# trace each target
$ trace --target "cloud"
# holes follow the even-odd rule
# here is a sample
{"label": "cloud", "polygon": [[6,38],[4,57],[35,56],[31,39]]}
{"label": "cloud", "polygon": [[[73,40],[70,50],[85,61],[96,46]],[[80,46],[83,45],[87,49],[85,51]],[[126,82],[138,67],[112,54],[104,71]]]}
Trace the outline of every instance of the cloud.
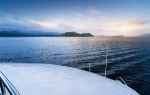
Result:
{"label": "cloud", "polygon": [[[3,25],[5,22],[5,21],[11,24],[25,26],[29,28],[30,29],[36,29],[34,28],[40,29],[44,29],[48,31],[48,30],[52,30],[60,32],[70,31],[85,32],[90,32],[94,33],[93,32],[101,30],[100,28],[101,24],[100,22],[102,21],[102,17],[101,16],[101,21],[98,17],[99,17],[100,17],[101,13],[100,11],[93,7],[90,7],[88,8],[83,12],[75,11],[73,11],[69,14],[71,15],[66,15],[58,17],[49,18],[41,19],[28,18],[24,18],[16,16],[10,16],[6,18],[9,21],[4,20]],[[97,17],[95,16],[99,16]]]}
{"label": "cloud", "polygon": [[98,16],[102,15],[102,11],[99,10],[94,7],[89,7],[88,9],[88,13],[92,15]]}
{"label": "cloud", "polygon": [[82,14],[75,11],[72,11],[73,14],[78,17],[82,17],[83,15]]}
{"label": "cloud", "polygon": [[145,25],[150,24],[150,20],[149,19],[145,19],[137,18],[139,19],[135,19],[129,22],[130,23],[140,25]]}
{"label": "cloud", "polygon": [[[68,16],[67,14],[62,16],[62,15],[56,17],[44,18],[40,19],[30,18],[25,18],[14,16],[7,17],[7,22],[11,22],[11,24],[26,26],[26,28],[30,29],[39,30],[37,29],[48,31],[66,32],[71,31],[75,31],[81,33],[85,32],[89,32],[96,35],[106,35],[113,36],[117,35],[132,36],[138,35],[144,33],[148,33],[150,30],[150,21],[149,19],[141,18],[136,18],[134,19],[128,18],[128,20],[125,20],[121,18],[117,19],[114,17],[110,17],[106,15],[104,11],[96,9],[95,7],[88,7],[84,12],[76,11],[72,11]],[[4,21],[6,21],[5,19]]]}

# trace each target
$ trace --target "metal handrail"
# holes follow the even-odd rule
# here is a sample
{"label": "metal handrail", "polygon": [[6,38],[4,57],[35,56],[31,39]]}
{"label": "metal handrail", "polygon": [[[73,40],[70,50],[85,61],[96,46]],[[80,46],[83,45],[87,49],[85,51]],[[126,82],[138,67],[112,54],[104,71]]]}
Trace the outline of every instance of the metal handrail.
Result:
{"label": "metal handrail", "polygon": [[[122,77],[118,77],[116,80],[126,85],[127,85],[127,84]],[[119,79],[121,80],[118,80]]]}
{"label": "metal handrail", "polygon": [[[0,80],[1,84],[3,84],[5,88],[6,86],[6,88],[8,91],[10,95],[20,95],[18,91],[16,89],[12,84],[0,70]],[[4,88],[3,87],[3,89],[4,89]],[[3,95],[3,94],[2,93],[2,95]]]}

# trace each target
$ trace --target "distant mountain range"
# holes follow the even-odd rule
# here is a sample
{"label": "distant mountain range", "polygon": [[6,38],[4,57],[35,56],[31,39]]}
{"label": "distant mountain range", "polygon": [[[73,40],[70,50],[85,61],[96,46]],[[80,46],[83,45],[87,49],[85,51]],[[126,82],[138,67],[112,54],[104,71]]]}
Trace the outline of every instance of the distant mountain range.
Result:
{"label": "distant mountain range", "polygon": [[38,37],[42,36],[40,37],[44,36],[46,37],[49,36],[57,36],[60,34],[56,32],[49,32],[35,31],[27,31],[23,32],[17,31],[13,30],[15,31],[0,31],[0,37]]}
{"label": "distant mountain range", "polygon": [[[91,37],[95,36],[90,33],[80,33],[82,34],[75,32],[64,32],[66,33],[55,32],[41,31],[28,31],[24,30],[26,31],[14,30],[2,30],[4,31],[0,31],[0,37]],[[138,37],[150,37],[150,34],[145,34],[137,36]],[[125,36],[97,36],[100,37],[114,37],[119,38],[117,37],[121,38]]]}
{"label": "distant mountain range", "polygon": [[27,31],[21,32],[23,31],[17,31],[13,30],[11,31],[0,31],[0,37],[93,37],[93,35],[89,33],[84,33],[80,34],[75,32],[70,32],[62,33],[62,34],[58,32],[50,32],[36,31]]}

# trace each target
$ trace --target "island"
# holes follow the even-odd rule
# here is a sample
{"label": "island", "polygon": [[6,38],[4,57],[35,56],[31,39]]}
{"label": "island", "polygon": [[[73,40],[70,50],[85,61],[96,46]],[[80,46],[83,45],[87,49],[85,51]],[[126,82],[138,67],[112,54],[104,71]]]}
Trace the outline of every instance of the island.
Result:
{"label": "island", "polygon": [[60,37],[92,37],[94,36],[90,33],[84,33],[80,34],[75,32],[66,32],[61,34],[60,33]]}

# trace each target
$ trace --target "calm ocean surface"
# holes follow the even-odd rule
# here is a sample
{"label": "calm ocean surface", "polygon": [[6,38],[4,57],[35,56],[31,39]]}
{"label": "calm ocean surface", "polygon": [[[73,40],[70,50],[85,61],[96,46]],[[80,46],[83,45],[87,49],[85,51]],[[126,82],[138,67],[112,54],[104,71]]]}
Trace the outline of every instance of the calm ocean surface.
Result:
{"label": "calm ocean surface", "polygon": [[[1,37],[0,40],[0,62],[20,62],[25,63],[25,62],[30,64],[33,63],[38,63],[55,64],[68,66],[77,68],[85,70],[88,70],[88,64],[92,65],[91,66],[91,71],[98,74],[103,75],[104,75],[105,57],[106,51],[106,47],[107,43],[109,47],[108,54],[108,65],[107,76],[113,79],[117,79],[118,77],[122,77],[126,82],[129,86],[136,90],[136,91],[142,95],[149,95],[150,91],[150,38],[102,38],[98,37],[84,38],[76,37],[72,38],[54,37],[20,37],[16,38],[16,37],[9,38],[5,37]],[[5,63],[8,64],[10,63]]]}

